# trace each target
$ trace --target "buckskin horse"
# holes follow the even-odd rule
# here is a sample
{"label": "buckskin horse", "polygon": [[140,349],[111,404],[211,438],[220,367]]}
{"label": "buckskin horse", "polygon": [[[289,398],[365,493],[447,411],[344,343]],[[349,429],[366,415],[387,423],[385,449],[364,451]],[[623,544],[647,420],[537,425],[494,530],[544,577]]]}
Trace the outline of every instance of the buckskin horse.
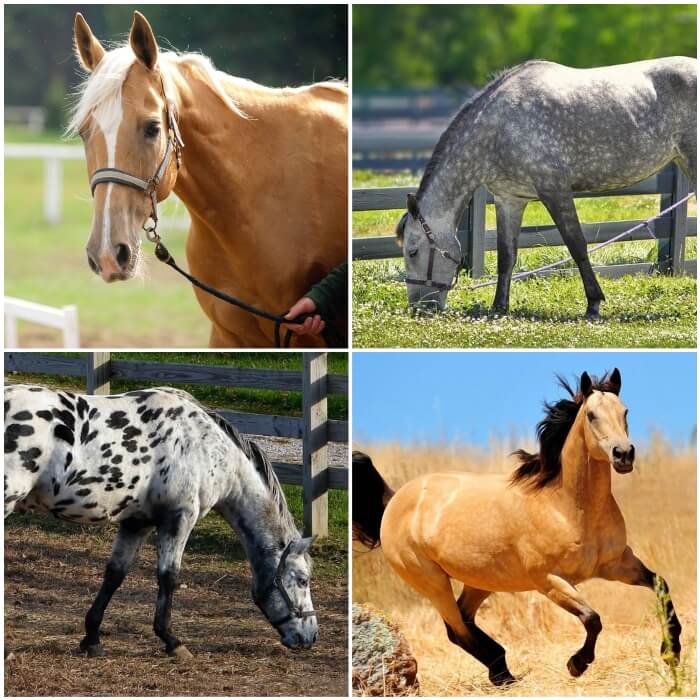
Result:
{"label": "buckskin horse", "polygon": [[[333,80],[296,88],[273,89],[217,71],[204,55],[160,51],[148,21],[136,11],[127,44],[106,52],[80,13],[75,16],[74,37],[77,56],[88,76],[83,84],[67,131],[82,136],[94,202],[92,230],[86,247],[90,269],[108,282],[132,278],[140,259],[140,231],[143,225],[154,239],[157,204],[174,191],[187,207],[192,222],[187,241],[189,272],[207,285],[264,310],[280,314],[347,257],[347,87]],[[210,345],[218,347],[271,347],[275,325],[196,288],[198,302],[212,323]],[[321,342],[304,335],[297,343],[317,345]]]}
{"label": "buckskin horse", "polygon": [[[511,474],[432,473],[413,479],[392,493],[366,454],[353,454],[353,490],[353,531],[356,538],[370,547],[381,545],[386,559],[399,576],[434,605],[444,621],[448,639],[485,665],[494,686],[515,682],[506,662],[506,650],[476,625],[475,617],[481,604],[494,592],[537,591],[581,621],[587,634],[584,645],[568,660],[567,667],[573,677],[582,675],[594,659],[595,644],[602,627],[601,619],[577,590],[576,584],[593,577],[648,587],[656,592],[666,617],[661,653],[666,663],[675,664],[679,660],[681,628],[665,580],[647,568],[628,545],[624,518],[611,491],[611,469],[623,474],[633,471],[636,450],[628,437],[627,410],[619,397],[622,377],[617,369],[599,381],[583,372],[576,392],[560,379],[570,397],[546,405],[546,416],[538,425],[539,451],[533,455],[521,449],[516,453],[521,465]],[[462,592],[455,601],[450,579],[464,583]]]}
{"label": "buckskin horse", "polygon": [[480,184],[492,191],[496,205],[498,276],[493,310],[502,313],[508,311],[511,274],[516,261],[518,241],[524,210],[529,201],[541,200],[551,216],[580,271],[587,300],[586,317],[597,319],[604,295],[592,269],[574,201],[575,192],[602,192],[625,187],[647,178],[671,162],[677,163],[696,188],[697,160],[697,60],[685,57],[672,57],[604,67],[576,69],[545,61],[530,61],[502,73],[466,103],[441,136],[424,173],[416,195],[407,195],[407,210],[396,228],[397,240],[403,247],[409,304],[445,307],[448,291],[454,286],[463,255],[455,233],[460,215]]}
{"label": "buckskin horse", "polygon": [[288,509],[282,488],[265,453],[217,414],[206,409],[188,394],[172,388],[150,389],[109,396],[86,396],[30,385],[15,385],[4,388],[5,434],[4,500],[6,517],[14,511],[48,513],[64,521],[86,525],[113,523],[119,526],[100,590],[85,617],[85,634],[79,648],[90,657],[106,655],[100,639],[100,629],[107,606],[127,574],[142,545],[154,530],[156,534],[158,592],[153,631],[165,644],[166,652],[182,663],[193,656],[171,629],[171,612],[184,550],[195,524],[212,510],[218,512],[239,536],[252,568],[252,598],[288,648],[309,648],[317,638],[317,621],[310,594],[311,562],[308,553],[313,538],[301,538]]}

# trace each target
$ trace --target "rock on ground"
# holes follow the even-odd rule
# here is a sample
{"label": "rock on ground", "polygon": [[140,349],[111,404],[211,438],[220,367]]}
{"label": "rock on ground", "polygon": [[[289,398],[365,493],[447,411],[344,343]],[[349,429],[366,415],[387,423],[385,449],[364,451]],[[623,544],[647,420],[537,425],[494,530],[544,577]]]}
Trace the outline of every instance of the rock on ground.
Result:
{"label": "rock on ground", "polygon": [[377,609],[365,604],[352,604],[352,682],[354,695],[377,696],[401,696],[418,694],[417,663],[410,651],[407,641],[397,626],[391,622]]}

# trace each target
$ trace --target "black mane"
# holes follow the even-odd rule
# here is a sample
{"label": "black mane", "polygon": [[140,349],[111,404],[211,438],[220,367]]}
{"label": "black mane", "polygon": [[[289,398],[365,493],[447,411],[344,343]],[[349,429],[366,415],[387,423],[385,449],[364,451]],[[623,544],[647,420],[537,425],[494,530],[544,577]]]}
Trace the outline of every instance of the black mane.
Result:
{"label": "black mane", "polygon": [[[537,424],[536,430],[539,443],[539,452],[533,454],[521,449],[513,453],[520,461],[520,465],[512,474],[510,480],[511,485],[523,483],[532,490],[540,490],[555,480],[561,472],[561,451],[567,436],[574,422],[584,398],[579,387],[575,392],[564,377],[557,375],[558,384],[568,393],[570,398],[564,398],[552,403],[544,402],[545,418]],[[615,391],[607,371],[601,378],[591,377],[593,391]]]}

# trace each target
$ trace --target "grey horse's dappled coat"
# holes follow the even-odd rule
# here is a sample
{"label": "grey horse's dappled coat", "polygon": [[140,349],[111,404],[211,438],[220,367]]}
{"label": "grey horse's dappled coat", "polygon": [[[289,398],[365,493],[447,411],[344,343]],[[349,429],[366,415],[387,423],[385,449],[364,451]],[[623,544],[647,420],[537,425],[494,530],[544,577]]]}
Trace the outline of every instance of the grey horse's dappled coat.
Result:
{"label": "grey horse's dappled coat", "polygon": [[[517,253],[517,240],[526,203],[539,198],[549,211],[580,270],[588,302],[587,315],[595,317],[604,297],[589,263],[585,241],[573,202],[573,193],[586,191],[603,192],[637,183],[675,161],[695,186],[697,167],[697,60],[685,57],[671,57],[621,65],[580,70],[545,61],[531,61],[502,73],[464,106],[440,138],[415,197],[409,196],[408,212],[401,220],[396,232],[403,244],[408,278],[421,278],[426,270],[429,245],[415,214],[420,211],[436,236],[438,245],[454,254],[457,220],[477,187],[484,184],[494,195],[497,216],[498,282],[493,308],[507,310],[511,275]],[[448,291],[408,284],[409,303],[432,302],[443,308]],[[449,258],[438,256],[435,261],[434,280],[449,284],[456,268]]]}
{"label": "grey horse's dappled coat", "polygon": [[[157,536],[159,593],[155,629],[170,653],[186,654],[170,628],[170,608],[185,544],[196,522],[212,510],[219,512],[238,534],[246,550],[253,573],[253,598],[288,646],[310,646],[316,636],[316,617],[291,614],[312,609],[309,587],[310,563],[307,552],[311,540],[300,538],[278,480],[265,453],[218,415],[209,411],[184,392],[170,388],[141,390],[113,396],[82,396],[66,391],[54,391],[38,386],[15,385],[5,388],[5,515],[28,510],[49,513],[62,520],[86,524],[113,522],[120,527],[102,588],[86,619],[86,636],[82,646],[89,654],[100,655],[99,626],[109,599],[124,578],[143,541],[155,528]],[[295,610],[290,609],[285,593],[292,601]]]}

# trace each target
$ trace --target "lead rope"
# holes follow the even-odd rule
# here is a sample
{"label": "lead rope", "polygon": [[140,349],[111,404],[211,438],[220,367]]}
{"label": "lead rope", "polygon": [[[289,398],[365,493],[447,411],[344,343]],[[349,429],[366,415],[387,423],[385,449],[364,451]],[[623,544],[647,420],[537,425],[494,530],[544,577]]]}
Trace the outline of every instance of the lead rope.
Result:
{"label": "lead rope", "polygon": [[[172,268],[188,280],[195,286],[212,295],[249,313],[274,322],[275,348],[289,348],[293,331],[286,329],[283,345],[281,337],[281,325],[285,323],[301,324],[308,318],[312,317],[316,314],[301,314],[293,319],[285,319],[288,310],[280,315],[276,315],[260,309],[239,299],[218,290],[201,281],[180,267],[160,239],[158,238],[155,249],[155,254],[158,259]],[[327,322],[322,335],[328,347],[342,347],[344,339],[340,337],[340,332]]]}

